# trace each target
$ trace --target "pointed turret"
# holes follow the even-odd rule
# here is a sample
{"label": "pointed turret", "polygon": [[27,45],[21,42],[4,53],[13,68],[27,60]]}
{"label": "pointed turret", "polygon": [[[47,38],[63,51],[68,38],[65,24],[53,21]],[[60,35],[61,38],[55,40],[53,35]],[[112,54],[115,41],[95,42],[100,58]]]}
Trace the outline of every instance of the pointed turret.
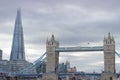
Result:
{"label": "pointed turret", "polygon": [[52,33],[51,41],[55,41],[54,33],[53,35]]}
{"label": "pointed turret", "polygon": [[109,31],[108,35],[108,39],[111,39],[111,36]]}
{"label": "pointed turret", "polygon": [[21,13],[19,8],[17,11],[17,14],[15,22],[14,34],[13,38],[12,47],[11,53],[10,60],[20,60],[18,59],[22,60],[25,60],[25,53],[24,48],[24,44],[23,31],[22,26]]}
{"label": "pointed turret", "polygon": [[104,44],[115,44],[115,41],[113,36],[111,36],[110,32],[109,32],[107,37],[104,37]]}

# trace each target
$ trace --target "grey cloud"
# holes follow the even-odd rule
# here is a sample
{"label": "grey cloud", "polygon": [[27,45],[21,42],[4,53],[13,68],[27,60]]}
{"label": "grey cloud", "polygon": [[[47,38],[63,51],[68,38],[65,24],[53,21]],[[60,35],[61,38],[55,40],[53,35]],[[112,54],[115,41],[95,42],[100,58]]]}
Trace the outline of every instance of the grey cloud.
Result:
{"label": "grey cloud", "polygon": [[[15,18],[16,16],[16,12],[17,8],[21,7],[22,16],[24,33],[25,41],[26,48],[29,48],[35,50],[35,49],[39,49],[38,47],[45,50],[45,44],[47,37],[50,38],[51,34],[55,34],[56,39],[60,41],[60,45],[63,46],[70,46],[77,45],[80,43],[96,42],[98,43],[103,41],[104,35],[105,35],[109,32],[110,32],[114,35],[116,40],[119,41],[119,37],[120,31],[119,33],[120,17],[120,9],[119,11],[120,4],[119,6],[120,1],[106,0],[68,0],[62,0],[58,1],[54,0],[38,0],[40,1],[34,0],[7,0],[1,0],[0,3],[0,14],[1,12],[0,21],[0,34],[5,34],[6,38],[8,34],[8,38],[3,41],[12,40],[10,38],[10,36],[12,37],[14,25]],[[100,55],[99,54],[89,55],[90,58],[83,56],[83,58],[79,58],[80,56],[69,55],[65,55],[68,53],[64,53],[66,54],[61,55],[63,61],[64,60],[74,58],[72,61],[72,65],[83,66],[89,66],[93,63],[104,61],[102,59],[96,60],[96,57]],[[87,67],[81,67],[83,68],[78,70],[88,70]],[[5,47],[12,46],[7,44],[3,46]],[[95,69],[100,69],[100,67]],[[1,38],[4,36],[0,36]],[[2,43],[2,39],[0,39],[1,41]],[[3,45],[0,46],[1,48]],[[103,64],[99,65],[102,66]]]}

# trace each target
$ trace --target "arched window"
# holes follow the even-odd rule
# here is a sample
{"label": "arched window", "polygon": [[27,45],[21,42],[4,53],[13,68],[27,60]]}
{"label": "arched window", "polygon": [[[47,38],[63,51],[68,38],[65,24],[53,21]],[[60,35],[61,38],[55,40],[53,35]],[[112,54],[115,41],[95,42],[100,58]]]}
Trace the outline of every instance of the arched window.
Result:
{"label": "arched window", "polygon": [[110,77],[110,80],[112,80],[112,77]]}

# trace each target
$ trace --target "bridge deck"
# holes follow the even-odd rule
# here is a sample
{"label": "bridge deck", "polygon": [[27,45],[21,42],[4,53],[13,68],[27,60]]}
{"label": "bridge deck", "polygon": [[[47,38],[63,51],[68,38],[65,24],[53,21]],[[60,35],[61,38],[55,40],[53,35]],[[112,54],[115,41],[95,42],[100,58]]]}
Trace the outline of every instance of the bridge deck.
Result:
{"label": "bridge deck", "polygon": [[64,47],[56,48],[56,51],[59,52],[77,52],[80,51],[78,52],[83,51],[103,51],[104,50],[103,46],[99,46],[95,47]]}

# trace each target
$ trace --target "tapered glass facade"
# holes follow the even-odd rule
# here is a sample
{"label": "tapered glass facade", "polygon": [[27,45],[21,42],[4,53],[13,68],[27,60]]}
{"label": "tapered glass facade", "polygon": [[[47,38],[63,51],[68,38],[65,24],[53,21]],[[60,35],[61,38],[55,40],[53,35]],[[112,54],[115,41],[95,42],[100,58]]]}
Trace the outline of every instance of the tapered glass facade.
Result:
{"label": "tapered glass facade", "polygon": [[10,60],[25,60],[25,56],[24,45],[24,41],[23,34],[22,23],[20,10],[19,8],[17,11],[17,14],[15,22],[14,34],[13,38],[12,47],[11,53]]}

